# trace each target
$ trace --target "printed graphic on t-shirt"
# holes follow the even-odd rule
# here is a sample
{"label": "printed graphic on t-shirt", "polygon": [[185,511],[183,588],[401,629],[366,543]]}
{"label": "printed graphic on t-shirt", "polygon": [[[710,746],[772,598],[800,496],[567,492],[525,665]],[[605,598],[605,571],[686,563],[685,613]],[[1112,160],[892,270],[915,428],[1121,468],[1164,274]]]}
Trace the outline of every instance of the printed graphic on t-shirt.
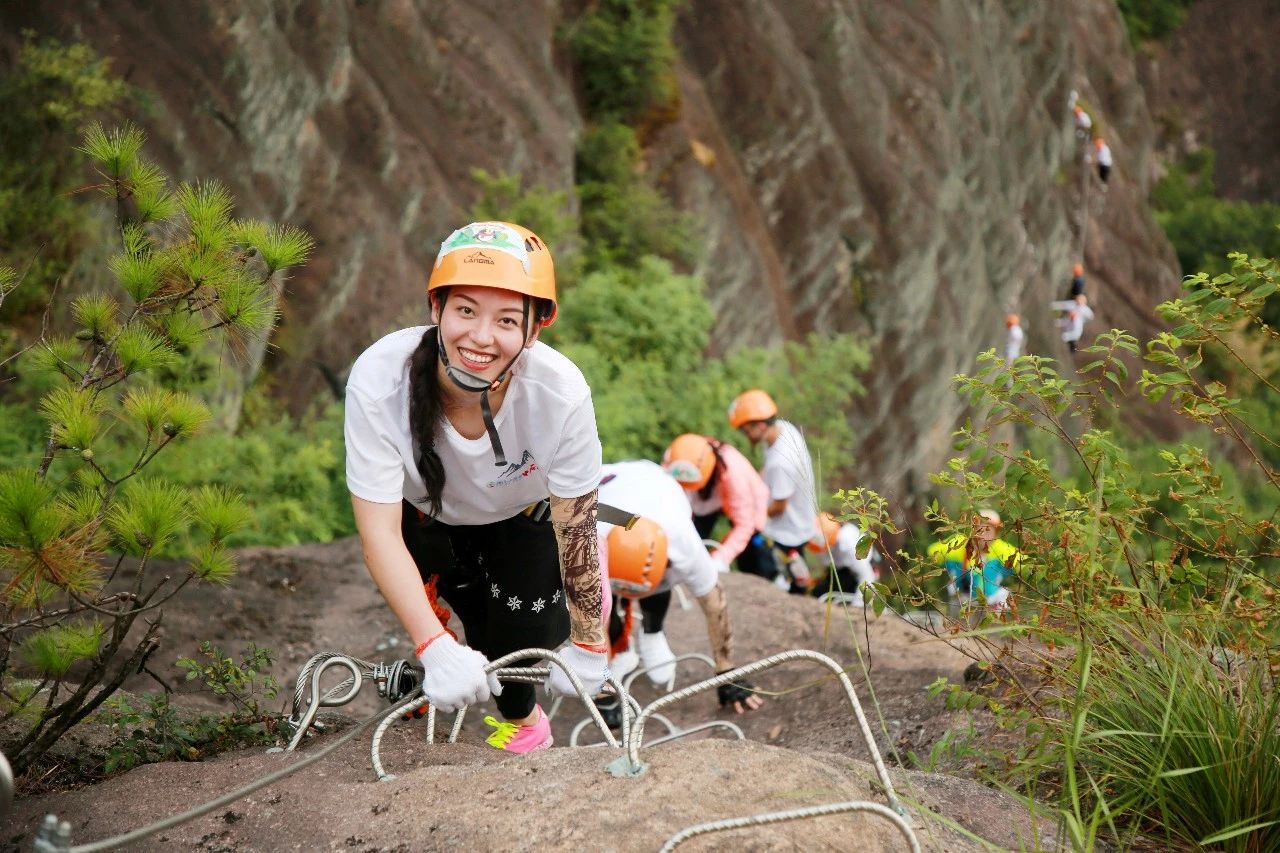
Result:
{"label": "printed graphic on t-shirt", "polygon": [[487,485],[491,488],[511,485],[520,482],[538,469],[538,465],[530,451],[525,450],[519,463],[510,463],[496,480],[490,481]]}

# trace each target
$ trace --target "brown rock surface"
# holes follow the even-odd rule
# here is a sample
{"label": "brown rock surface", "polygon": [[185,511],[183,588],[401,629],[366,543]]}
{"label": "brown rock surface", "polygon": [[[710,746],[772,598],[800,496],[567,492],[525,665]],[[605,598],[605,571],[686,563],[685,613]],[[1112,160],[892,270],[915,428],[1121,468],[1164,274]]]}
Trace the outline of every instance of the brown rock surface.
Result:
{"label": "brown rock surface", "polygon": [[1276,63],[1274,46],[1280,38],[1280,16],[1269,0],[1200,0],[1189,7],[1183,26],[1165,40],[1145,46],[1138,53],[1138,68],[1158,130],[1162,153],[1176,158],[1183,151],[1208,143],[1216,152],[1215,182],[1221,195],[1253,201],[1280,201],[1280,63]]}
{"label": "brown rock surface", "polygon": [[[941,1],[867,4],[850,0],[704,0],[683,5],[676,25],[682,112],[648,139],[648,176],[695,218],[706,249],[700,265],[717,311],[714,347],[776,342],[811,330],[856,332],[874,351],[868,397],[854,414],[863,439],[853,474],[895,499],[916,495],[947,453],[947,436],[964,412],[949,388],[952,374],[973,368],[976,353],[999,343],[1007,310],[1023,314],[1030,352],[1065,356],[1045,303],[1062,295],[1072,262],[1083,253],[1098,316],[1091,333],[1116,325],[1145,333],[1156,324],[1150,308],[1177,286],[1172,251],[1146,209],[1154,132],[1118,13],[1112,0],[960,4]],[[117,69],[149,94],[138,116],[162,162],[180,176],[222,178],[241,200],[242,213],[302,224],[318,238],[314,260],[289,283],[283,322],[266,362],[277,392],[299,404],[323,385],[319,364],[339,375],[373,338],[420,317],[423,273],[440,239],[463,218],[474,192],[470,168],[512,172],[556,189],[572,186],[573,150],[583,122],[554,35],[564,9],[554,2],[313,2],[289,5],[256,0],[181,6],[134,1],[111,4],[110,14],[80,3],[4,4],[0,23],[83,39],[113,58]],[[1077,88],[1110,139],[1117,165],[1106,196],[1081,160],[1083,145],[1072,135],[1067,104]]]}
{"label": "brown rock surface", "polygon": [[[378,784],[370,768],[368,731],[320,762],[250,796],[141,844],[138,849],[266,850],[287,849],[553,849],[652,850],[681,829],[704,821],[856,799],[885,802],[869,783],[875,775],[843,692],[827,671],[812,664],[790,663],[758,675],[756,682],[769,698],[762,710],[739,717],[720,711],[711,693],[696,695],[663,711],[680,727],[720,716],[742,725],[747,742],[695,735],[643,751],[650,770],[639,779],[616,779],[604,770],[617,753],[603,748],[566,749],[570,730],[585,714],[568,702],[555,717],[556,748],[525,757],[506,756],[483,745],[482,711],[469,713],[458,744],[424,745],[425,722],[401,723],[389,729],[380,754],[394,781]],[[330,546],[245,551],[241,576],[225,593],[187,592],[165,612],[165,645],[151,660],[164,676],[163,663],[192,652],[198,639],[212,639],[230,651],[252,641],[280,652],[276,675],[286,682],[313,651],[341,651],[376,661],[408,654],[404,644],[382,653],[375,646],[400,633],[361,566],[358,546],[351,540]],[[958,680],[968,658],[895,617],[846,621],[813,600],[789,596],[755,577],[725,575],[742,663],[787,649],[805,647],[829,654],[848,669],[887,761],[907,749],[923,752],[953,721],[940,702],[927,699],[924,688],[938,676]],[[203,762],[146,766],[89,788],[23,799],[0,841],[26,846],[44,813],[71,821],[76,844],[100,839],[191,808],[284,766],[295,758],[251,749]],[[1005,847],[1018,847],[1050,830],[1033,822],[1025,807],[970,780],[894,769],[894,785],[911,808],[921,841],[931,851],[982,850],[947,821]],[[687,849],[902,849],[902,842],[888,823],[863,814],[807,820],[691,841]],[[679,653],[708,650],[701,611],[676,606],[667,621],[672,644]],[[387,706],[367,688],[357,702],[330,714],[330,733],[304,741],[302,753],[322,748],[355,720]],[[658,695],[642,678],[634,693],[643,705]],[[706,673],[682,663],[682,687]],[[154,690],[155,683],[139,677],[129,687]],[[866,662],[876,694],[872,699],[860,660]],[[664,733],[656,720],[645,731],[650,739]],[[208,704],[188,692],[182,702]]]}

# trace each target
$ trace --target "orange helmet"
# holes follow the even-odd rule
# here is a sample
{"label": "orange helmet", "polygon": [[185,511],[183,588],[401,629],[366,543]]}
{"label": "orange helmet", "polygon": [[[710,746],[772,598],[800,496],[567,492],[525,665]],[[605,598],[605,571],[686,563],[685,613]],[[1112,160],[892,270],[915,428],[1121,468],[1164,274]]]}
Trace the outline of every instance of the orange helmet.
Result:
{"label": "orange helmet", "polygon": [[1094,143],[1096,148],[1101,149],[1106,143],[1104,137],[1096,137]]}
{"label": "orange helmet", "polygon": [[715,468],[716,458],[714,450],[709,440],[701,435],[688,433],[678,436],[663,454],[662,467],[687,490],[695,491],[704,487],[710,479]]}
{"label": "orange helmet", "polygon": [[666,534],[658,524],[647,518],[639,518],[630,530],[620,526],[613,527],[607,538],[609,580],[614,593],[621,596],[635,598],[642,597],[654,591],[662,581],[668,561],[668,542]]}
{"label": "orange helmet", "polygon": [[841,525],[830,513],[824,512],[818,516],[818,533],[806,544],[809,551],[816,553],[822,553],[835,544]]}
{"label": "orange helmet", "polygon": [[757,389],[751,389],[737,396],[731,404],[728,410],[728,419],[731,427],[737,429],[747,423],[757,421],[766,421],[778,415],[777,405],[765,391]]}
{"label": "orange helmet", "polygon": [[451,285],[467,285],[500,288],[550,302],[550,314],[542,320],[542,326],[551,325],[557,312],[554,266],[549,250],[537,235],[521,226],[503,222],[475,222],[455,231],[442,243],[428,282],[428,292]]}
{"label": "orange helmet", "polygon": [[1084,270],[1083,265],[1079,263],[1073,265],[1072,271],[1074,275],[1078,276],[1083,274]]}
{"label": "orange helmet", "polygon": [[1018,324],[1020,320],[1019,315],[1011,313],[1006,316],[1006,326],[1011,327]]}

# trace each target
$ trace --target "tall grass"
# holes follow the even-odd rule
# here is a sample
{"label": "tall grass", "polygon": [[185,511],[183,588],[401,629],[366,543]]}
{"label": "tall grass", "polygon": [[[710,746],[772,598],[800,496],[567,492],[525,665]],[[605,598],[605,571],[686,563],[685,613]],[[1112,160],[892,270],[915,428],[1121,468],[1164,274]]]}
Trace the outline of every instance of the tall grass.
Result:
{"label": "tall grass", "polygon": [[1171,846],[1257,853],[1280,850],[1280,696],[1264,663],[1240,658],[1225,650],[1201,647],[1172,626],[1162,625],[1143,636],[1118,619],[1103,619],[1101,632],[1075,661],[1079,691],[1073,713],[1061,722],[1057,755],[1066,771],[1060,804],[1066,842],[1076,849],[1087,849],[1104,825],[1116,836],[1116,826],[1127,826],[1131,841],[1135,832],[1162,838]]}

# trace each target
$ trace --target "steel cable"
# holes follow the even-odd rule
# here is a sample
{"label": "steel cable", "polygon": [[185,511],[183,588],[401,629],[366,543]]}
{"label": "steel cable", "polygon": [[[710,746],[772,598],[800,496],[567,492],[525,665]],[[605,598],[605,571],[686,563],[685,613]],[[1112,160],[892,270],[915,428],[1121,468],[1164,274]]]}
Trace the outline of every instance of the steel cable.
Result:
{"label": "steel cable", "polygon": [[685,841],[693,837],[714,832],[778,823],[805,818],[859,811],[872,813],[891,821],[907,842],[909,850],[913,853],[920,853],[919,843],[908,823],[895,811],[880,804],[863,801],[851,801],[738,818],[733,818],[699,824],[685,829],[669,838],[660,849],[660,853],[668,853]]}

